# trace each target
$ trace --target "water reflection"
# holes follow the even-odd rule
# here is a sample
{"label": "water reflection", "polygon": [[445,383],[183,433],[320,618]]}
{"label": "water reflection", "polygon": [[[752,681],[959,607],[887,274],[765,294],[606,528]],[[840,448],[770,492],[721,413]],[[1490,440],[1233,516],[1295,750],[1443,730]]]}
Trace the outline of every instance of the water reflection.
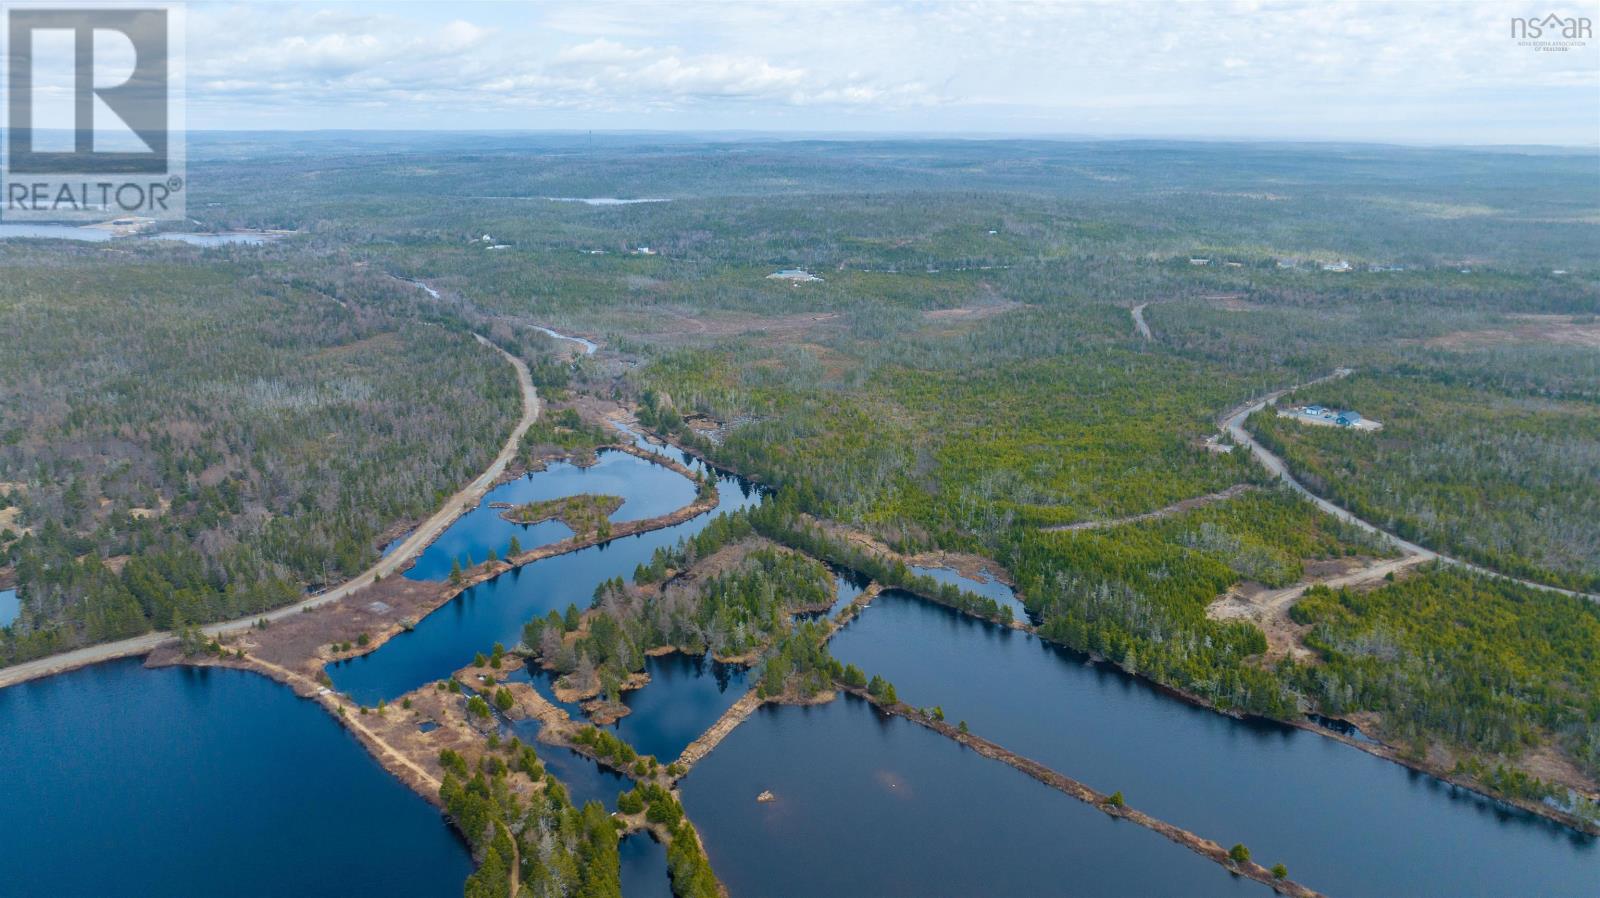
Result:
{"label": "water reflection", "polygon": [[1452,895],[1593,894],[1600,857],[1593,839],[1328,739],[1273,722],[1237,720],[1185,703],[1123,672],[1023,633],[977,621],[907,594],[886,592],[832,640],[834,656],[893,681],[900,699],[918,705],[940,705],[950,721],[966,720],[976,733],[1104,791],[1120,790],[1139,809],[1224,843],[1244,842],[1262,863],[1285,862],[1297,880],[1336,895],[1448,894]]}
{"label": "water reflection", "polygon": [[[614,576],[630,577],[637,565],[648,562],[654,551],[699,532],[715,516],[713,511],[677,525],[627,537],[531,563],[474,586],[438,610],[422,619],[414,630],[400,634],[369,655],[330,665],[328,669],[336,688],[364,704],[375,705],[379,699],[392,700],[422,684],[445,677],[497,642],[511,647],[520,642],[523,624],[533,617],[564,610],[570,603],[587,608],[599,583]],[[761,494],[749,483],[722,476],[717,480],[718,511],[733,511],[759,503]]]}
{"label": "water reflection", "polygon": [[468,568],[487,559],[490,552],[505,558],[514,536],[524,551],[570,538],[573,532],[558,520],[523,525],[505,520],[503,507],[584,494],[619,496],[625,503],[608,518],[615,523],[653,518],[675,511],[693,501],[696,487],[679,473],[626,453],[602,451],[596,463],[586,468],[565,462],[553,462],[543,471],[531,473],[492,489],[474,509],[457,520],[426,549],[405,575],[408,579],[440,581],[448,577],[454,564]]}
{"label": "water reflection", "polygon": [[438,812],[372,761],[358,741],[315,704],[256,674],[222,669],[171,668],[145,671],[137,659],[108,663],[0,690],[0,845],[4,845],[0,895],[209,895],[221,889],[230,895],[458,894],[472,867],[467,850]]}
{"label": "water reflection", "polygon": [[[1002,895],[1267,895],[1263,886],[1231,877],[1216,865],[1148,830],[1115,821],[1005,765],[984,758],[935,733],[896,718],[883,717],[859,700],[846,698],[821,707],[765,708],[750,718],[686,777],[681,786],[686,809],[703,835],[712,864],[732,894],[875,896]],[[758,803],[757,795],[770,789],[776,800]]]}

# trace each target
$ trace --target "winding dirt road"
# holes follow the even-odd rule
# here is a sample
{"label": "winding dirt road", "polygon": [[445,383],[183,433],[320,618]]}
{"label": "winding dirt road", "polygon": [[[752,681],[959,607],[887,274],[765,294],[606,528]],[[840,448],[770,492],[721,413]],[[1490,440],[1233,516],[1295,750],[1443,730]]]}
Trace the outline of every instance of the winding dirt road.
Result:
{"label": "winding dirt road", "polygon": [[1147,302],[1138,304],[1131,309],[1132,318],[1138,331],[1145,341],[1153,341],[1153,335],[1144,317],[1143,312],[1151,304]]}
{"label": "winding dirt road", "polygon": [[1549,592],[1600,602],[1600,596],[1571,590],[1509,576],[1475,564],[1442,554],[1400,537],[1357,516],[1340,506],[1313,493],[1291,474],[1283,460],[1254,439],[1243,426],[1249,415],[1274,403],[1281,397],[1297,390],[1345,377],[1352,373],[1352,369],[1339,368],[1329,375],[1272,393],[1248,403],[1226,414],[1221,426],[1237,444],[1248,448],[1254,457],[1267,471],[1330,515],[1388,541],[1404,555],[1427,561],[1435,561],[1494,578]]}
{"label": "winding dirt road", "polygon": [[[439,510],[415,529],[397,548],[357,577],[297,603],[262,614],[203,626],[203,633],[213,637],[250,628],[262,617],[272,622],[344,598],[363,589],[379,578],[399,572],[461,514],[474,508],[501,475],[518,450],[523,436],[540,414],[540,402],[527,365],[480,335],[474,335],[480,343],[501,354],[514,367],[522,398],[522,414],[494,461],[473,481],[446,500]],[[175,636],[170,632],[158,631],[127,639],[83,648],[0,669],[0,688],[104,661],[146,654]]]}
{"label": "winding dirt road", "polygon": [[1161,519],[1236,497],[1255,488],[1249,484],[1237,484],[1223,490],[1183,500],[1153,511],[1111,519],[1083,521],[1074,523],[1041,527],[1042,532],[1072,532],[1111,528],[1138,522]]}

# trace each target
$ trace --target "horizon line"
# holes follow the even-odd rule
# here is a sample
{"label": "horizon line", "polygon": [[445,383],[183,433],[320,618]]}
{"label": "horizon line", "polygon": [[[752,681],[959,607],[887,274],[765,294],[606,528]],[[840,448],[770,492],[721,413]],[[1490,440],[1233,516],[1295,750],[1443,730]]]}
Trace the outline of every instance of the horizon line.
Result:
{"label": "horizon line", "polygon": [[1176,134],[1163,136],[1103,134],[1066,132],[988,131],[748,129],[576,128],[327,128],[309,127],[305,128],[188,128],[186,135],[263,134],[378,134],[609,136],[722,137],[750,139],[807,140],[923,140],[1038,141],[1064,143],[1114,142],[1119,143],[1183,143],[1318,146],[1367,146],[1418,149],[1499,150],[1542,150],[1600,152],[1600,142],[1569,144],[1547,143],[1436,143],[1354,138],[1310,138]]}

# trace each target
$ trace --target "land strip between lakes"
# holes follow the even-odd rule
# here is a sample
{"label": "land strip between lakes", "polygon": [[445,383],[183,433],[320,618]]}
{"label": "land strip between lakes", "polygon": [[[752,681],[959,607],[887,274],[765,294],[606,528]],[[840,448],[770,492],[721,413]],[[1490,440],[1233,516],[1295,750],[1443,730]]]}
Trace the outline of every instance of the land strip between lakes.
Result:
{"label": "land strip between lakes", "polygon": [[[495,459],[478,477],[446,500],[436,512],[419,526],[394,550],[353,579],[296,603],[267,612],[204,626],[201,631],[212,639],[255,626],[259,620],[276,621],[346,598],[408,567],[414,559],[462,514],[473,509],[485,494],[495,485],[517,453],[524,435],[540,414],[540,402],[526,363],[479,335],[474,335],[481,344],[501,354],[514,368],[522,399],[522,413]],[[127,639],[86,647],[0,669],[0,688],[113,659],[147,654],[176,636],[172,632],[158,631]]]}
{"label": "land strip between lakes", "polygon": [[[1115,818],[1124,819],[1151,830],[1215,862],[1230,873],[1262,882],[1281,894],[1303,898],[1320,898],[1320,893],[1290,879],[1275,877],[1270,869],[1254,862],[1233,860],[1228,850],[1218,843],[1127,806],[1120,798],[1102,793],[1055,770],[971,733],[965,726],[953,726],[927,712],[896,701],[886,701],[870,693],[867,689],[835,679],[831,690],[809,698],[780,695],[764,698],[753,688],[725,711],[706,731],[687,746],[667,775],[673,786],[763,705],[823,703],[835,700],[840,691],[869,702],[882,713],[901,717],[953,740],[987,758],[1005,763],[1041,782]],[[826,622],[826,641],[871,603],[883,588],[874,581],[845,608]]]}
{"label": "land strip between lakes", "polygon": [[[225,649],[246,648],[251,654],[315,678],[327,664],[372,653],[472,587],[533,562],[573,552],[625,537],[672,526],[713,510],[718,502],[714,493],[656,518],[615,523],[608,535],[592,532],[534,548],[497,561],[485,561],[469,569],[456,581],[415,581],[400,577],[386,578],[358,596],[357,600],[326,603],[269,622],[266,628],[255,626],[239,628],[217,637]],[[644,454],[649,461],[688,475],[688,469],[662,458]],[[176,655],[176,646],[161,650]]]}
{"label": "land strip between lakes", "polygon": [[1231,873],[1261,882],[1281,894],[1303,898],[1320,898],[1320,893],[1288,878],[1276,878],[1268,868],[1249,860],[1235,861],[1220,844],[1127,806],[1118,795],[1107,795],[1035,761],[899,702],[884,702],[864,689],[835,682],[835,688],[867,701],[883,713],[897,716],[930,729],[988,758],[1003,762],[1043,783],[1085,803],[1112,817],[1127,820],[1151,830],[1215,862]]}

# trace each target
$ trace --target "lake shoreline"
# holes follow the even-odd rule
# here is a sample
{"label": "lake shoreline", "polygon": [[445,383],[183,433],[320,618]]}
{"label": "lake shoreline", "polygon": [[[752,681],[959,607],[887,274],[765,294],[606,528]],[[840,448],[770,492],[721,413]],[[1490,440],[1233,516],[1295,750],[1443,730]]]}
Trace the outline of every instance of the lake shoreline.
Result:
{"label": "lake shoreline", "polygon": [[1268,868],[1248,860],[1241,863],[1232,861],[1227,850],[1218,843],[1139,811],[1046,766],[941,720],[930,717],[901,702],[885,703],[864,689],[835,681],[835,688],[867,702],[882,713],[901,718],[936,732],[987,758],[999,761],[1114,818],[1127,820],[1161,835],[1212,861],[1231,874],[1248,878],[1266,885],[1279,894],[1305,898],[1324,898],[1321,893],[1287,878],[1277,879]]}
{"label": "lake shoreline", "polygon": [[[948,604],[911,588],[879,586],[880,589],[898,589],[973,619],[1028,633],[1046,642],[1113,668],[1154,688],[1165,695],[1217,714],[1243,721],[1254,720],[1283,725],[1336,741],[1407,769],[1433,777],[1449,785],[1469,791],[1486,799],[1548,820],[1585,835],[1600,836],[1600,825],[1539,802],[1495,793],[1483,785],[1437,765],[1406,757],[1405,752],[1368,734],[1371,742],[1361,741],[1319,725],[1313,719],[1283,719],[1222,709],[1201,696],[1128,669],[1114,660],[1061,643],[1044,636],[1031,622],[1016,620],[1003,624]],[[863,540],[851,544],[864,544],[910,566],[920,559],[940,561],[948,566],[948,559],[962,559],[964,568],[976,565],[976,557],[962,553],[925,552],[906,557],[862,533]],[[653,438],[682,452],[704,458],[706,454],[671,437],[645,430]],[[1010,574],[998,563],[983,559],[989,575],[1011,586]],[[751,482],[760,482],[759,478],[734,468],[724,469]],[[817,520],[816,523],[837,528],[845,525]],[[651,454],[630,446],[643,457]]]}
{"label": "lake shoreline", "polygon": [[[1150,677],[1141,672],[1129,670],[1120,663],[1097,653],[1084,651],[1050,638],[1030,622],[1017,620],[1002,623],[944,601],[912,586],[884,586],[885,589],[896,589],[969,618],[1031,634],[1042,641],[1116,670],[1151,687],[1164,695],[1220,715],[1243,721],[1267,722],[1287,726],[1336,741],[1407,769],[1424,774],[1510,808],[1529,813],[1586,835],[1600,836],[1600,825],[1540,802],[1496,793],[1481,784],[1438,765],[1406,756],[1406,751],[1370,736],[1371,742],[1358,740],[1320,725],[1310,718],[1284,719],[1221,708],[1202,696]],[[849,545],[863,547],[889,560],[912,564],[914,558],[939,558],[929,552],[913,556],[903,556],[864,533],[848,540]],[[807,516],[807,521],[838,533],[855,533],[844,525]],[[864,577],[847,564],[830,562]],[[991,576],[999,565],[991,564]]]}

